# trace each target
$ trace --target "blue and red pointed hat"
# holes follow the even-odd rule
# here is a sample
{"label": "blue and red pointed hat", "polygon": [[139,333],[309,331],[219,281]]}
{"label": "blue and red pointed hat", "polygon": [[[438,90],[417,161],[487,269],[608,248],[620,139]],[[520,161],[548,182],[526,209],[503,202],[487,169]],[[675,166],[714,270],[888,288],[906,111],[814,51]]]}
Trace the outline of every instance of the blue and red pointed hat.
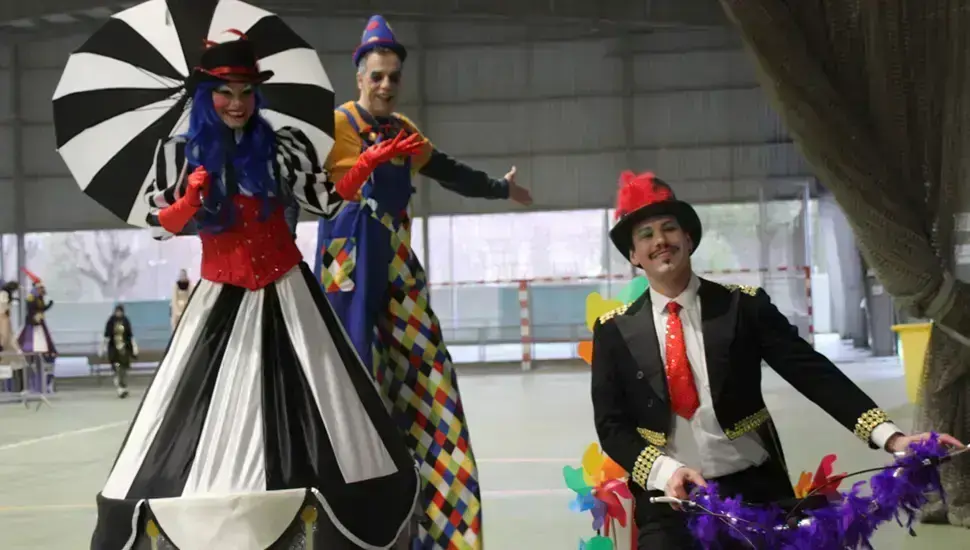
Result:
{"label": "blue and red pointed hat", "polygon": [[384,17],[380,15],[374,15],[369,20],[362,34],[361,43],[356,49],[353,54],[353,62],[356,67],[362,58],[368,53],[378,47],[388,49],[396,53],[403,63],[407,55],[407,50],[403,45],[396,41],[393,30]]}

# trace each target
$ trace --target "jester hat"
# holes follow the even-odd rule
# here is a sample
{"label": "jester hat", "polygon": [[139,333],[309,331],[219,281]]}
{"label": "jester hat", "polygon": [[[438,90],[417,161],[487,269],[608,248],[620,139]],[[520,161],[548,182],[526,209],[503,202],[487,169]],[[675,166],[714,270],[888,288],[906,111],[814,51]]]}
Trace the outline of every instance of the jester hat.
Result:
{"label": "jester hat", "polygon": [[43,282],[41,278],[35,274],[25,268],[21,268],[24,273],[31,281],[33,287],[43,286]]}
{"label": "jester hat", "polygon": [[393,30],[384,17],[380,15],[374,15],[369,20],[362,34],[361,43],[356,49],[353,54],[353,60],[354,66],[358,66],[361,59],[376,48],[385,48],[390,50],[397,54],[403,64],[407,56],[407,51],[405,47],[396,40]]}

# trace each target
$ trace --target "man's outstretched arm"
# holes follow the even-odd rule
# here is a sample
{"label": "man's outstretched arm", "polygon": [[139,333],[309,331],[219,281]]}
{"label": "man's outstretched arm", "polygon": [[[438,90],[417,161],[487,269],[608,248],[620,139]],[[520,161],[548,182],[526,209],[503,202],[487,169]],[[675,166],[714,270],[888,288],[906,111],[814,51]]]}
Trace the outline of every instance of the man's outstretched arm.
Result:
{"label": "man's outstretched arm", "polygon": [[504,179],[491,178],[487,173],[473,168],[432,147],[427,162],[420,168],[419,173],[436,181],[445,188],[458,194],[470,198],[509,199],[509,182]]}
{"label": "man's outstretched arm", "polygon": [[485,172],[474,168],[437,149],[434,145],[409,118],[401,114],[395,114],[407,131],[421,135],[425,143],[424,150],[412,159],[412,167],[418,173],[436,181],[445,188],[462,196],[471,198],[510,199],[510,182],[504,178],[498,179],[492,178]]}

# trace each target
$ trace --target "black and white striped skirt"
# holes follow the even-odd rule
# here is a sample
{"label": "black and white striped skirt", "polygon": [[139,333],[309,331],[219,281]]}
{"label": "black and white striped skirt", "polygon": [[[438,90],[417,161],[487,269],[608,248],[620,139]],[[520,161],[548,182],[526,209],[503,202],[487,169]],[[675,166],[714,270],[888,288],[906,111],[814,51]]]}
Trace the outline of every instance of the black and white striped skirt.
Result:
{"label": "black and white striped skirt", "polygon": [[381,549],[397,547],[412,516],[419,488],[414,461],[370,377],[307,265],[302,263],[276,282],[257,292],[202,280],[197,286],[131,426],[98,501],[98,519],[91,550],[153,549],[260,550],[283,548],[328,549]]}

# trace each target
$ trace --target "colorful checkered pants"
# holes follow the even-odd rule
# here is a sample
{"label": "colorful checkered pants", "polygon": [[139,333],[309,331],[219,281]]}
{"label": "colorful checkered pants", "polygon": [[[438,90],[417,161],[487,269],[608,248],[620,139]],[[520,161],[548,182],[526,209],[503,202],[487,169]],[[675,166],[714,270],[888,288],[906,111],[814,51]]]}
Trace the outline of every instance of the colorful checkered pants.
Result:
{"label": "colorful checkered pants", "polygon": [[422,479],[422,503],[425,513],[414,550],[478,550],[483,547],[480,488],[457,382],[457,373],[443,341],[440,323],[430,306],[426,274],[410,246],[410,222],[406,218],[398,227],[386,216],[381,221],[391,232],[391,242],[395,255],[389,270],[389,308],[377,324],[373,354],[375,379],[390,403],[392,415],[404,433],[408,444],[414,452]]}

